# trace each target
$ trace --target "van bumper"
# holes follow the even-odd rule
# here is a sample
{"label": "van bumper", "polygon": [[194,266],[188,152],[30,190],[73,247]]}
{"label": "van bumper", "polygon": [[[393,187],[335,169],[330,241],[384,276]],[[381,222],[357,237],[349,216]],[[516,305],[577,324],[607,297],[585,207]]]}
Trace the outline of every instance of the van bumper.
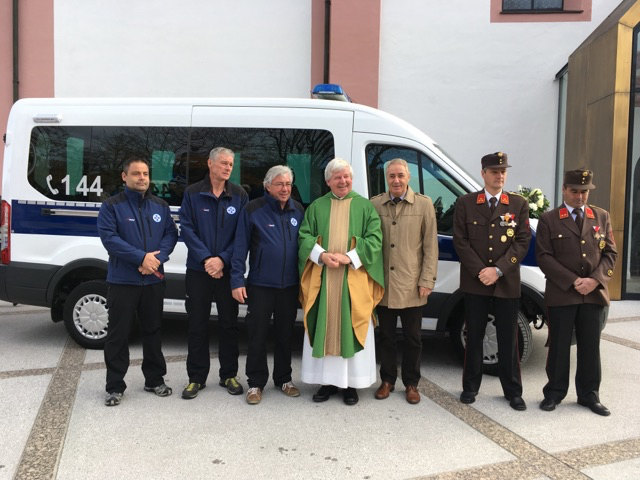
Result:
{"label": "van bumper", "polygon": [[8,265],[0,265],[0,300],[18,304],[48,307],[52,306],[47,303],[46,293],[51,279],[60,267],[48,265],[20,262],[12,262]]}

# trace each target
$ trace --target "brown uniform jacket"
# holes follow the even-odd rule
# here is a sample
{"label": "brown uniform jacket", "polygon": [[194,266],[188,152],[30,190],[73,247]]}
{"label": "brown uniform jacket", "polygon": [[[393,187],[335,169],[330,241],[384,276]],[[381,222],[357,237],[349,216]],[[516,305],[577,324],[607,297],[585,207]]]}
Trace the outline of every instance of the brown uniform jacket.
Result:
{"label": "brown uniform jacket", "polygon": [[[581,233],[569,210],[564,205],[541,215],[536,232],[536,255],[538,264],[546,277],[545,302],[546,306],[559,306],[586,303],[609,305],[608,283],[611,278],[617,255],[609,214],[603,209],[593,206],[586,206]],[[586,296],[579,294],[573,287],[573,282],[579,278],[592,277],[600,283],[597,288]]]}
{"label": "brown uniform jacket", "polygon": [[428,196],[416,193],[409,186],[405,199],[396,206],[391,200],[389,194],[385,192],[370,199],[379,215],[382,222],[385,293],[380,305],[396,309],[421,306],[427,303],[427,297],[420,298],[418,286],[434,289],[436,278],[438,258],[437,225],[433,203]]}
{"label": "brown uniform jacket", "polygon": [[[460,274],[460,289],[466,293],[504,298],[519,298],[521,293],[520,278],[520,263],[526,255],[531,237],[528,214],[528,203],[521,195],[503,192],[492,214],[486,200],[484,190],[459,197],[455,207],[453,242],[461,263]],[[504,274],[494,285],[486,286],[478,279],[479,272],[484,268],[491,266],[498,267]]]}

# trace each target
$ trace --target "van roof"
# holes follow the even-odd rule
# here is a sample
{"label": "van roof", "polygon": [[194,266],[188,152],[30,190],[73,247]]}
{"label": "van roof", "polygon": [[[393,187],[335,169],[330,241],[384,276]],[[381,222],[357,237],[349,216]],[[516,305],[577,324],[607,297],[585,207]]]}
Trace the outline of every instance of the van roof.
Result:
{"label": "van roof", "polygon": [[[171,107],[215,107],[298,108],[354,112],[353,131],[393,135],[417,141],[421,143],[444,161],[462,173],[466,180],[472,184],[476,183],[472,176],[450,158],[432,138],[408,122],[394,115],[375,108],[355,103],[322,99],[247,97],[58,97],[54,98],[26,98],[18,100],[12,108],[10,116],[26,109],[59,107],[63,108],[84,107],[115,107],[119,106],[160,108],[164,106]],[[37,111],[42,114],[56,112]]]}

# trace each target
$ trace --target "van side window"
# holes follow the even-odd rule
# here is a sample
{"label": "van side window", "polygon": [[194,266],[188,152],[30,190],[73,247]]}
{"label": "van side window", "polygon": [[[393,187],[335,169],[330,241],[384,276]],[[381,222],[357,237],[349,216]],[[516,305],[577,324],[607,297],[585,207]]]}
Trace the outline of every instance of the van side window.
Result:
{"label": "van side window", "polygon": [[410,180],[409,184],[414,191],[427,195],[431,198],[434,204],[438,226],[438,234],[452,235],[454,206],[458,197],[467,193],[465,189],[460,185],[444,170],[428,156],[417,150],[402,146],[378,144],[369,144],[366,148],[366,154],[369,182],[369,189],[371,196],[388,191],[385,178],[385,169],[388,162],[394,158],[403,158],[409,165]]}
{"label": "van side window", "polygon": [[84,202],[100,202],[122,189],[121,171],[123,162],[132,154],[141,154],[149,158],[151,165],[151,189],[154,194],[166,200],[171,206],[179,206],[186,186],[202,179],[207,173],[207,162],[209,151],[216,146],[226,146],[236,153],[231,181],[241,185],[247,190],[251,199],[261,196],[264,192],[262,181],[267,170],[275,164],[288,164],[295,174],[292,196],[305,205],[328,191],[323,175],[324,167],[334,156],[334,141],[331,132],[323,130],[263,128],[155,127],[39,126],[32,129],[28,168],[28,181],[35,189],[52,200]]}
{"label": "van side window", "polygon": [[224,128],[194,127],[191,134],[189,183],[200,180],[207,172],[207,161],[210,150],[217,146],[226,146],[235,152],[233,171],[230,180],[243,186],[249,195],[249,199],[259,198],[265,193],[262,182],[269,167],[280,164],[288,165],[294,173],[292,197],[302,203],[305,207],[317,198],[327,193],[328,189],[324,180],[324,169],[329,161],[335,157],[333,136],[329,131],[305,129],[251,128]]}

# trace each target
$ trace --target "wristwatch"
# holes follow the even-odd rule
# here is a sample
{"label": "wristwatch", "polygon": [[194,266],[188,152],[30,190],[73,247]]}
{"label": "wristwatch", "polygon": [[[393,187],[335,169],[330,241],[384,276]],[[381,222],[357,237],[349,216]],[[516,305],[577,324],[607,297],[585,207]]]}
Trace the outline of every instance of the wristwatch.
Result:
{"label": "wristwatch", "polygon": [[497,275],[499,276],[497,277],[501,277],[503,276],[503,272],[497,267],[495,267]]}

